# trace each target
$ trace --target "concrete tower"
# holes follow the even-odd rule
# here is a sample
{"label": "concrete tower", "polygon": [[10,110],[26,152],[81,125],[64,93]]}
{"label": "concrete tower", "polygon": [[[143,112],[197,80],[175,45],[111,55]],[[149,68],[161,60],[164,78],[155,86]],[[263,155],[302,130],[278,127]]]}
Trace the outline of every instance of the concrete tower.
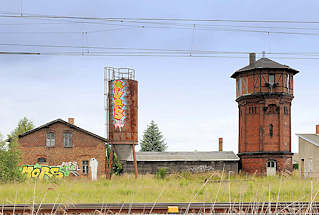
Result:
{"label": "concrete tower", "polygon": [[267,58],[262,58],[257,61],[255,53],[251,53],[249,57],[249,65],[235,72],[231,77],[236,79],[236,102],[238,102],[239,116],[239,143],[238,148],[241,161],[241,168],[243,172],[273,175],[284,170],[292,171],[291,134],[291,103],[293,99],[293,76],[299,72],[299,71],[273,61]]}

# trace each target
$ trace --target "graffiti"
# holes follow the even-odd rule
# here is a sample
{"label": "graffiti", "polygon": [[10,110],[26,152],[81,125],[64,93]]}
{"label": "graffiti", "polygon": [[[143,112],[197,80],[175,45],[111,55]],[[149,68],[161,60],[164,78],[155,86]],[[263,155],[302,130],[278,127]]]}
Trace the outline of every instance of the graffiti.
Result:
{"label": "graffiti", "polygon": [[193,173],[201,173],[205,172],[214,171],[215,169],[211,166],[204,165],[200,165],[198,166],[192,167],[187,170]]}
{"label": "graffiti", "polygon": [[66,173],[60,168],[62,167],[54,166],[42,166],[38,164],[34,165],[24,165],[22,168],[22,174],[25,174],[27,179],[32,178],[37,178],[41,179],[46,178],[54,178],[52,177],[58,178],[62,178],[64,177]]}
{"label": "graffiti", "polygon": [[124,127],[125,113],[125,89],[125,82],[121,80],[115,80],[113,83],[113,118],[115,127],[121,128]]}
{"label": "graffiti", "polygon": [[69,176],[70,173],[75,176],[79,176],[79,173],[78,172],[80,169],[77,163],[78,162],[62,162],[61,166],[60,164],[59,166],[65,174],[63,175],[68,176]]}

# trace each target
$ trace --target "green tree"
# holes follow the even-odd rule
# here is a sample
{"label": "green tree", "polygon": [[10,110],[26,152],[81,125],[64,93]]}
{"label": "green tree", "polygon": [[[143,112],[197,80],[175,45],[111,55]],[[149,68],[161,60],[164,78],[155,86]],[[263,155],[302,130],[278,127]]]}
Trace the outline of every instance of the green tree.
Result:
{"label": "green tree", "polygon": [[18,139],[19,135],[24,133],[34,128],[34,126],[32,122],[26,118],[23,118],[23,119],[19,121],[18,126],[8,135],[9,141],[10,141],[8,147],[6,144],[1,135],[0,142],[0,182],[5,183],[7,182],[20,181],[23,179],[19,165],[19,163],[21,160],[21,154],[17,147],[18,145]]}
{"label": "green tree", "polygon": [[141,151],[147,152],[145,151],[161,152],[165,151],[167,147],[167,145],[165,142],[165,140],[156,123],[152,120],[150,124],[148,125],[146,130],[144,132],[143,137],[141,141]]}
{"label": "green tree", "polygon": [[17,146],[17,144],[19,136],[20,135],[28,131],[33,129],[34,127],[34,126],[33,122],[28,119],[25,116],[23,119],[19,121],[18,125],[8,136],[10,142],[9,146],[11,149],[11,147],[13,148]]}

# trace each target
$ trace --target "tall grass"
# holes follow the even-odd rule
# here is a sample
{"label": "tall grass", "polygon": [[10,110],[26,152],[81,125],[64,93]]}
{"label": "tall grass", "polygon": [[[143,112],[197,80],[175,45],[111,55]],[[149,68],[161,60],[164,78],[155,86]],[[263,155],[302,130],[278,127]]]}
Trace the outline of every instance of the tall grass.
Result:
{"label": "tall grass", "polygon": [[0,184],[0,204],[29,203],[101,203],[105,202],[112,203],[116,202],[120,203],[153,202],[221,202],[260,202],[311,201],[319,201],[319,195],[315,195],[319,190],[319,180],[310,178],[305,179],[300,178],[296,175],[288,176],[281,176],[265,177],[241,175],[231,175],[214,172],[215,173],[197,174],[184,173],[168,175],[163,179],[159,179],[151,175],[142,175],[137,179],[132,175],[113,176],[111,181],[100,179],[96,181],[92,181],[85,179],[67,178],[57,181],[34,181],[30,180],[23,183]]}

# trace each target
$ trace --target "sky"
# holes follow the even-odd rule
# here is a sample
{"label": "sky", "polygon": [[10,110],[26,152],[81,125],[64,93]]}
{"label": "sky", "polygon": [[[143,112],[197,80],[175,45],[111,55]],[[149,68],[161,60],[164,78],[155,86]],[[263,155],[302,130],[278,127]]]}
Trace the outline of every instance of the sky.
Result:
{"label": "sky", "polygon": [[[224,150],[238,152],[238,108],[235,99],[235,81],[229,77],[232,73],[248,64],[248,54],[215,55],[224,57],[200,57],[192,52],[196,50],[239,53],[264,52],[267,57],[301,71],[294,77],[295,97],[292,104],[292,152],[298,152],[298,142],[295,133],[315,133],[315,124],[319,124],[319,108],[318,60],[315,55],[305,55],[317,51],[319,47],[318,39],[319,29],[318,1],[280,1],[272,0],[262,1],[212,0],[180,1],[118,0],[114,1],[96,0],[89,1],[75,0],[62,1],[18,0],[10,0],[0,2],[0,52],[39,52],[48,55],[0,55],[0,133],[6,135],[15,128],[19,120],[25,116],[38,126],[59,118],[65,120],[69,117],[75,117],[75,125],[105,137],[104,83],[103,79],[104,67],[128,67],[136,70],[136,78],[139,84],[138,129],[140,140],[151,119],[157,123],[167,142],[169,151],[209,151],[218,150],[218,137],[224,137]],[[91,47],[144,49],[186,50],[188,57],[174,56],[94,56],[90,54],[98,51],[111,51],[95,49]],[[4,15],[26,16],[31,15],[88,17],[103,18],[121,18],[123,22],[114,22],[95,20],[54,19],[48,18],[4,17]],[[204,20],[281,20],[318,22],[311,24],[307,23],[213,22],[198,22]],[[152,21],[152,23],[128,22],[123,18],[188,19],[190,21]],[[25,46],[30,44],[62,47]],[[70,56],[61,53],[76,52],[77,54]],[[281,56],[270,53],[287,53]],[[262,56],[258,53],[257,59]],[[91,48],[78,48],[83,46]],[[297,52],[296,56],[291,55]]]}

